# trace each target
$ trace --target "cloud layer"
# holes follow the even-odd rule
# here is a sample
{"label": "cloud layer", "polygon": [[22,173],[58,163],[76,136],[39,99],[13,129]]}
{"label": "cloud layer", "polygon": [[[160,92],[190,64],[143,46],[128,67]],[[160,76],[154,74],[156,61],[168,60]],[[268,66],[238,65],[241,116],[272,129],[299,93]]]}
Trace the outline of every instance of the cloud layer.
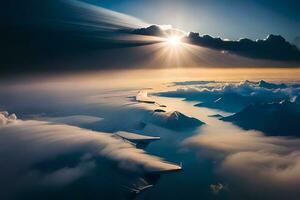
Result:
{"label": "cloud layer", "polygon": [[[131,174],[138,179],[138,177],[148,173],[158,173],[165,170],[169,170],[178,169],[178,166],[166,162],[158,157],[149,155],[144,151],[136,148],[132,145],[114,137],[110,133],[95,132],[71,126],[31,120],[29,121],[18,120],[12,115],[8,115],[7,112],[2,112],[0,116],[6,120],[5,123],[0,124],[0,157],[1,169],[0,173],[1,177],[0,184],[2,188],[0,195],[1,198],[12,198],[12,194],[20,195],[27,187],[31,190],[46,186],[53,186],[57,187],[69,185],[87,176],[96,170],[103,171],[106,167],[110,170],[121,171]],[[98,184],[104,184],[103,175],[99,177]],[[114,186],[107,186],[111,190]],[[110,177],[109,172],[106,176]]]}
{"label": "cloud layer", "polygon": [[289,100],[293,101],[297,100],[300,93],[299,85],[295,84],[278,84],[262,81],[257,82],[247,81],[248,80],[237,83],[231,82],[192,82],[174,83],[179,86],[175,91],[168,91],[159,94],[163,96],[174,97],[179,97],[187,99],[185,100],[201,101],[201,103],[196,106],[201,106],[213,108],[222,110],[230,112],[237,112],[249,105],[255,103],[266,103],[279,102],[285,100]]}
{"label": "cloud layer", "polygon": [[[201,133],[186,140],[183,145],[198,151],[200,157],[207,157],[215,159],[219,161],[218,172],[231,183],[231,189],[239,198],[252,199],[264,199],[268,198],[277,199],[297,199],[300,194],[298,188],[300,181],[300,140],[281,137],[267,137],[258,132],[252,131],[245,132],[230,126],[217,130],[206,126]],[[248,195],[241,196],[243,192]]]}

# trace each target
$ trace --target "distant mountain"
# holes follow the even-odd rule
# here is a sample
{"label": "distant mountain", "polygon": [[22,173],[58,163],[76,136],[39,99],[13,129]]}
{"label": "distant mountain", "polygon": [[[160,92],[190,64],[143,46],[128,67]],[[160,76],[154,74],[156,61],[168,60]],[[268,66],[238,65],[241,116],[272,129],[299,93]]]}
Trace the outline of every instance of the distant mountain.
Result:
{"label": "distant mountain", "polygon": [[279,103],[271,103],[253,104],[248,106],[241,111],[235,114],[221,119],[222,120],[231,122],[245,129],[253,129],[262,131],[268,135],[283,136],[300,136],[300,104],[293,102],[287,101],[283,101]]}
{"label": "distant mountain", "polygon": [[222,95],[217,99],[213,101],[210,101],[197,104],[195,106],[201,107],[205,107],[222,110],[229,112],[237,112],[253,102],[254,101],[258,101],[251,97],[247,96],[243,96],[239,94],[235,93],[226,93]]}
{"label": "distant mountain", "polygon": [[261,80],[258,84],[259,87],[269,89],[281,89],[288,88],[286,87],[288,86],[283,83],[280,84],[270,83],[263,80]]}
{"label": "distant mountain", "polygon": [[294,100],[296,103],[300,104],[300,96],[296,96]]}
{"label": "distant mountain", "polygon": [[212,99],[207,98],[207,100],[195,105],[199,107],[206,107],[235,113],[240,111],[250,104],[265,103],[276,102],[280,102],[284,100],[290,100],[291,97],[285,93],[281,92],[277,92],[274,90],[288,88],[288,86],[284,84],[279,84],[271,83],[261,80],[263,81],[255,82],[245,81],[244,84],[236,88],[232,91],[216,92],[218,93],[211,92],[209,93],[215,94],[215,98],[212,100],[213,94],[208,96]]}
{"label": "distant mountain", "polygon": [[195,118],[191,117],[189,117],[180,112],[176,111],[172,112],[154,112],[149,120],[149,122],[154,124],[165,128],[174,130],[178,131],[186,129],[192,129],[202,125],[205,124],[205,123]]}

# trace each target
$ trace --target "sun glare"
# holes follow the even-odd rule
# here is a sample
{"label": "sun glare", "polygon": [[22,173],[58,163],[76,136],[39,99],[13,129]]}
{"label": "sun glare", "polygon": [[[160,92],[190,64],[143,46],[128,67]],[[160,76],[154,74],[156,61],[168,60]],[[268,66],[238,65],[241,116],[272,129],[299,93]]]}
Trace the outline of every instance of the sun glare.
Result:
{"label": "sun glare", "polygon": [[181,41],[180,37],[176,36],[172,36],[167,38],[167,43],[172,46],[176,46],[180,44],[181,42]]}

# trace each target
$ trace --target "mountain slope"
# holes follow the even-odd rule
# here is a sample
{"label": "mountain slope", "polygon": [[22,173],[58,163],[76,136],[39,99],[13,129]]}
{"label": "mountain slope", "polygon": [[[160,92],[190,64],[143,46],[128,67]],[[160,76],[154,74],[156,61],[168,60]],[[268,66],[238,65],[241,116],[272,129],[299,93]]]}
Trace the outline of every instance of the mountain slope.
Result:
{"label": "mountain slope", "polygon": [[204,124],[205,123],[195,118],[187,116],[178,111],[173,111],[175,112],[155,112],[153,113],[149,122],[162,127],[178,131],[186,129],[191,129],[195,128]]}
{"label": "mountain slope", "polygon": [[226,93],[222,95],[217,99],[213,101],[210,101],[197,104],[195,106],[201,107],[205,107],[222,110],[229,112],[237,112],[239,111],[248,105],[252,103],[255,99],[251,97],[243,96],[239,94],[235,93]]}
{"label": "mountain slope", "polygon": [[222,120],[231,122],[245,129],[254,129],[262,131],[268,135],[283,136],[300,136],[300,106],[298,103],[294,103],[289,101],[283,101],[279,103],[273,103],[253,104],[248,106],[241,111],[235,114],[221,119]]}

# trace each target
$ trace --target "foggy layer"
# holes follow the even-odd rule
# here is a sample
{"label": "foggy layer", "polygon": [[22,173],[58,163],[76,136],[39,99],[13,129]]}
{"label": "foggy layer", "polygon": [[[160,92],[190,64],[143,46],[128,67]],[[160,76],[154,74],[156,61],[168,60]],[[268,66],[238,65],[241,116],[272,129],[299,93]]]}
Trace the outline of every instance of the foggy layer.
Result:
{"label": "foggy layer", "polygon": [[[183,145],[197,151],[200,159],[202,157],[211,158],[218,161],[217,172],[228,180],[231,185],[230,189],[237,192],[236,195],[246,193],[250,198],[255,197],[279,199],[285,198],[292,199],[297,199],[299,192],[298,187],[300,180],[299,171],[300,173],[300,140],[291,138],[281,137],[268,137],[259,132],[251,131],[244,131],[229,125],[217,128],[207,127],[203,128],[199,135],[196,135],[185,140]],[[242,181],[243,185],[240,184]]]}
{"label": "foggy layer", "polygon": [[[2,178],[0,182],[3,188],[1,195],[4,198],[12,194],[17,191],[21,191],[27,188],[39,188],[45,186],[49,187],[53,186],[57,187],[69,185],[81,178],[91,175],[93,171],[108,167],[109,165],[116,166],[115,170],[119,170],[141,176],[147,173],[159,173],[165,170],[175,170],[180,168],[178,166],[168,163],[158,157],[149,155],[144,151],[136,148],[132,145],[114,137],[110,133],[95,132],[68,125],[60,124],[55,124],[47,122],[31,120],[26,121],[18,120],[12,115],[8,115],[7,112],[1,112],[0,118],[5,120],[1,120],[0,131],[0,161],[2,165],[0,173]],[[48,163],[49,170],[43,170],[42,163]],[[60,156],[64,156],[66,161],[55,162]],[[73,154],[78,155],[74,164]],[[51,169],[52,165],[57,167]],[[107,163],[102,163],[107,159]],[[26,187],[22,185],[26,182]],[[98,181],[101,182],[101,176]]]}
{"label": "foggy layer", "polygon": [[[216,164],[214,166],[216,172],[220,177],[234,199],[297,199],[299,195],[298,187],[300,180],[299,171],[300,173],[300,140],[296,137],[287,137],[288,128],[293,129],[296,125],[291,125],[280,130],[279,136],[268,136],[262,132],[251,130],[244,130],[230,123],[212,117],[207,125],[202,127],[197,134],[186,139],[183,143],[183,147],[191,150],[197,154],[199,160],[204,160],[209,159]],[[277,106],[288,104],[295,107],[294,112],[297,112],[299,92],[299,84],[292,82],[280,83],[282,82],[250,81],[233,82],[227,81],[200,81],[179,81],[172,83],[170,87],[178,89],[164,92],[158,94],[162,96],[181,98],[193,102],[190,104],[198,105],[197,102],[210,102],[199,106],[200,108],[194,107],[195,112],[205,111],[204,107],[214,106],[216,113],[222,113],[218,110],[226,110],[230,106],[240,106],[239,110],[251,104],[264,106],[275,105],[271,111],[272,115],[267,119],[258,118],[263,114],[264,109],[256,111],[257,119],[262,122],[266,121],[263,127],[285,127],[280,125],[280,121],[268,124],[268,120],[272,120],[272,116],[277,118]],[[281,118],[282,123],[288,121],[292,122],[294,115],[289,115],[290,110],[283,110],[288,115]],[[255,116],[249,114],[247,119],[247,110],[244,109],[246,117],[241,120],[247,120],[255,121]],[[246,103],[243,105],[239,104],[242,102]]]}

